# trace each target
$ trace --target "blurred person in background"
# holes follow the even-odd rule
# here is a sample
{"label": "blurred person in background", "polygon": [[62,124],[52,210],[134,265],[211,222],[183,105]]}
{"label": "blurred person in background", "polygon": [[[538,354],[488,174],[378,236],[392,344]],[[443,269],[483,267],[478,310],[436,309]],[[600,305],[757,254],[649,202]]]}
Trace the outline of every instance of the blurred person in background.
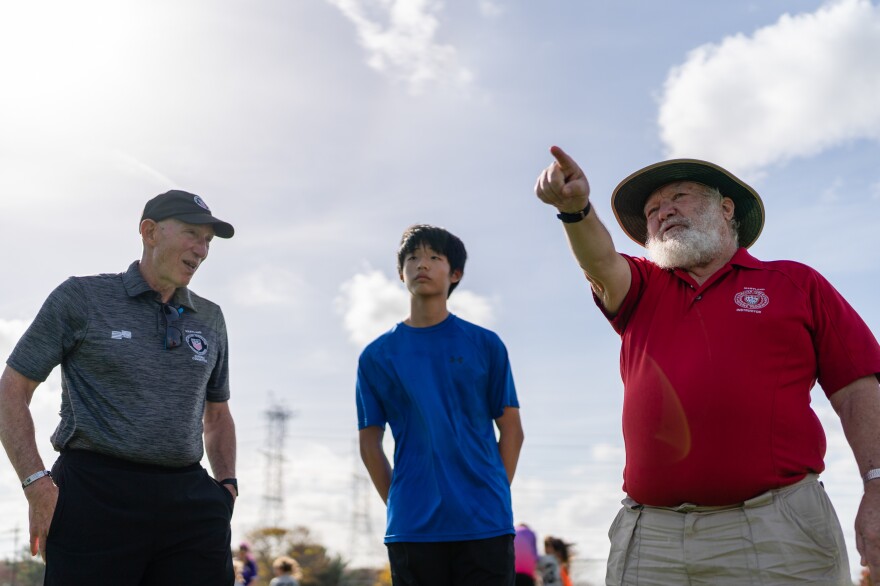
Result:
{"label": "blurred person in background", "polygon": [[537,547],[537,539],[535,534],[526,524],[520,523],[515,528],[516,533],[514,538],[516,586],[535,586],[536,582],[536,568],[538,556]]}
{"label": "blurred person in background", "polygon": [[298,562],[294,559],[288,556],[282,556],[275,559],[273,563],[273,569],[275,576],[270,582],[269,586],[299,586],[299,582],[302,578],[302,571]]}

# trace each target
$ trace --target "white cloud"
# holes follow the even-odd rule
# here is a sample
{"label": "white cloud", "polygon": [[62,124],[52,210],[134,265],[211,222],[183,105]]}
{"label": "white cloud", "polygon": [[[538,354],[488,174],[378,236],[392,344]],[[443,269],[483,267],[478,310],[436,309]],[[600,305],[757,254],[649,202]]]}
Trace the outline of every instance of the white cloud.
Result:
{"label": "white cloud", "polygon": [[368,343],[406,316],[408,312],[408,301],[406,292],[398,282],[387,278],[380,270],[369,270],[354,275],[351,279],[342,284],[339,296],[336,301],[337,310],[343,315],[343,325],[349,336],[349,340],[356,345],[362,346]]}
{"label": "white cloud", "polygon": [[407,83],[412,93],[418,94],[428,85],[466,86],[474,76],[458,62],[456,49],[452,46],[437,43],[434,38],[439,25],[437,16],[443,3],[435,0],[326,0],[338,8],[356,27],[358,39],[368,54],[368,65],[376,70]]}
{"label": "white cloud", "polygon": [[819,194],[819,202],[826,204],[833,204],[841,200],[840,190],[845,186],[844,182],[841,178],[837,178]]}
{"label": "white cloud", "polygon": [[494,320],[493,305],[497,302],[467,290],[457,288],[454,293],[449,299],[448,304],[449,310],[464,319],[480,325],[487,328]]}
{"label": "white cloud", "polygon": [[625,450],[623,446],[614,444],[604,443],[593,445],[592,450],[593,461],[606,463],[607,462],[625,462]]}
{"label": "white cloud", "polygon": [[[409,295],[398,279],[389,278],[380,271],[368,269],[363,272],[356,274],[349,280],[342,284],[336,302],[337,311],[343,316],[343,324],[351,342],[358,346],[364,346],[386,331],[394,324],[405,318],[409,312]],[[494,317],[492,308],[493,304],[490,300],[473,292],[457,288],[449,300],[449,310],[462,318],[485,327],[491,323]]]}
{"label": "white cloud", "polygon": [[25,331],[30,323],[23,320],[8,320],[0,319],[0,355],[5,357],[9,355],[20,337]]}
{"label": "white cloud", "polygon": [[750,37],[740,34],[723,39],[719,44],[706,44],[691,51],[684,63],[669,72],[658,109],[660,132],[670,157],[703,157],[735,169],[752,170],[797,157],[808,157],[852,139],[880,139],[880,62],[880,9],[868,0],[840,0],[827,3],[812,14],[784,15],[774,24],[757,30]]}
{"label": "white cloud", "polygon": [[502,15],[505,11],[504,6],[493,0],[480,0],[479,5],[480,12],[484,17],[491,18],[496,18]]}
{"label": "white cloud", "polygon": [[246,307],[281,305],[289,305],[295,302],[297,291],[301,291],[305,284],[304,278],[288,270],[278,267],[264,267],[236,277],[233,287],[233,295],[236,302]]}
{"label": "white cloud", "polygon": [[112,154],[119,168],[130,174],[149,178],[153,182],[157,185],[162,186],[172,186],[180,184],[146,163],[127,153],[119,151]]}

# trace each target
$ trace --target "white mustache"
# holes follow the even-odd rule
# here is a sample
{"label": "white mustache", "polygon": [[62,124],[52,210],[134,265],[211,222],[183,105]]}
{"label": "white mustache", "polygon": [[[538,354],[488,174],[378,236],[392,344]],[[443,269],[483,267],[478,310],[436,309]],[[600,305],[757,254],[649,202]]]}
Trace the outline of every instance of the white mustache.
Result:
{"label": "white mustache", "polygon": [[682,226],[687,228],[691,228],[691,222],[685,218],[678,217],[676,218],[672,218],[661,222],[660,227],[658,231],[658,236],[663,237],[666,231],[671,228],[677,226]]}

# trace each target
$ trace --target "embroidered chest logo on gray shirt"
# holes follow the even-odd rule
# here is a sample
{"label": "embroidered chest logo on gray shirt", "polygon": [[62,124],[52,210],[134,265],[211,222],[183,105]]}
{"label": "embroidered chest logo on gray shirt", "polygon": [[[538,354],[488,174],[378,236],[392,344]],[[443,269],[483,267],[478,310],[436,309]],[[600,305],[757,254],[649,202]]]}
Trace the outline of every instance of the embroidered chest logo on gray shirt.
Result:
{"label": "embroidered chest logo on gray shirt", "polygon": [[111,339],[119,339],[117,340],[126,339],[131,339],[132,335],[130,331],[126,330],[111,330]]}
{"label": "embroidered chest logo on gray shirt", "polygon": [[197,332],[193,333],[188,333],[185,338],[187,346],[195,353],[194,360],[205,362],[208,360],[205,357],[208,351],[208,342],[200,333]]}

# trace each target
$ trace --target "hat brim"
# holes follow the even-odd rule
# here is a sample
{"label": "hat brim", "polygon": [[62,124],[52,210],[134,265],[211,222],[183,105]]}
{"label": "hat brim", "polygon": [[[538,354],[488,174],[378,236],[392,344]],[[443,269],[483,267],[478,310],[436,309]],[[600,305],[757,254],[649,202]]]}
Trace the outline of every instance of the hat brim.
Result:
{"label": "hat brim", "polygon": [[648,197],[659,188],[667,184],[680,181],[693,181],[717,188],[722,195],[733,200],[735,217],[739,223],[739,245],[748,248],[755,242],[763,229],[764,221],[764,208],[762,200],[755,190],[726,170],[712,163],[694,159],[673,159],[648,166],[635,172],[619,183],[612,195],[612,208],[619,225],[629,237],[641,246],[645,246],[647,239],[647,223],[644,213],[644,205]]}
{"label": "hat brim", "polygon": [[185,214],[173,215],[174,218],[186,223],[195,224],[212,224],[213,226],[215,235],[222,238],[231,238],[234,234],[234,229],[232,225],[216,218],[209,214],[205,213],[201,214]]}

